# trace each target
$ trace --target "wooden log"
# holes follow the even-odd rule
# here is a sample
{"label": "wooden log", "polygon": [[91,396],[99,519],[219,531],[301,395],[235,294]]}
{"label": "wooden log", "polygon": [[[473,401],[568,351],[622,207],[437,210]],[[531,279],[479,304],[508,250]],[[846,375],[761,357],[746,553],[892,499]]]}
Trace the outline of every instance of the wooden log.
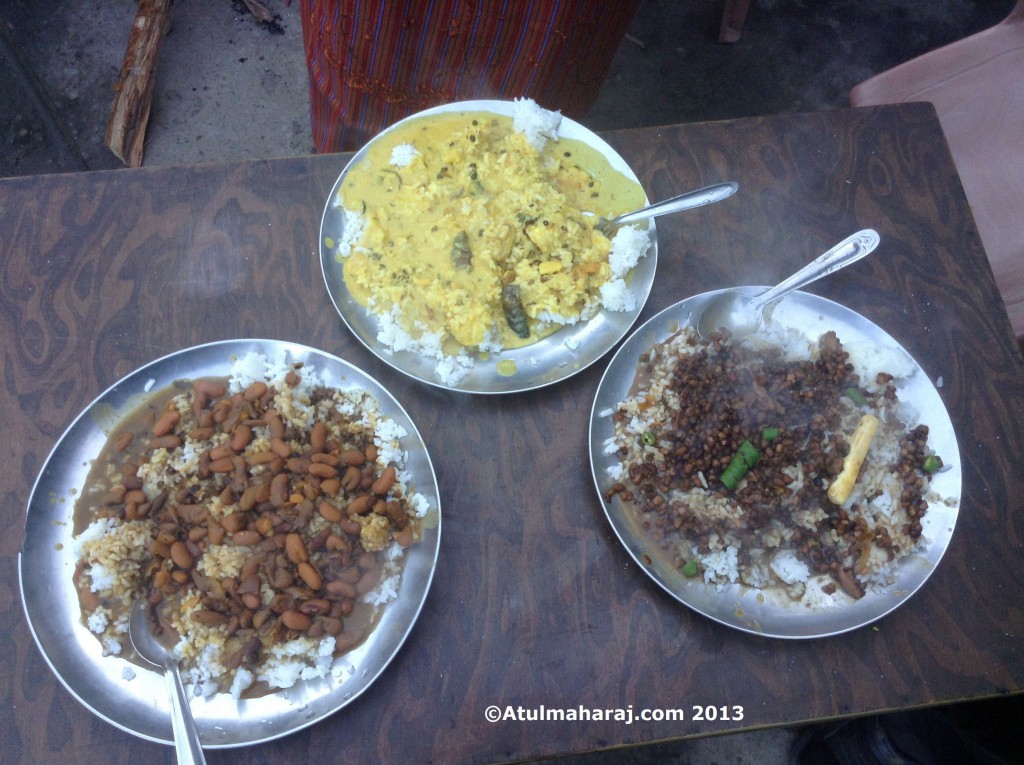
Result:
{"label": "wooden log", "polygon": [[118,158],[131,167],[138,167],[142,164],[145,136],[151,105],[158,51],[169,25],[170,11],[173,0],[140,0],[119,77],[115,87],[115,97],[105,136],[106,144]]}
{"label": "wooden log", "polygon": [[273,16],[269,10],[258,0],[243,0],[244,4],[257,20],[264,23],[269,23],[273,21]]}

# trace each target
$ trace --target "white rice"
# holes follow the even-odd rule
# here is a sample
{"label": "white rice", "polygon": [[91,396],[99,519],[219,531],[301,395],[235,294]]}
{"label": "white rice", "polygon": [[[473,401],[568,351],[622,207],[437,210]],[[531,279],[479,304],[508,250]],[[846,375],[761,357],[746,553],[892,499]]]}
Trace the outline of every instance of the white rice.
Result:
{"label": "white rice", "polygon": [[409,144],[401,144],[393,147],[390,159],[390,164],[398,168],[407,167],[412,162],[419,153],[413,145]]}
{"label": "white rice", "polygon": [[558,129],[562,118],[559,112],[542,109],[534,100],[527,98],[518,98],[513,100],[513,126],[514,130],[523,134],[528,142],[540,152],[549,140],[558,141]]}

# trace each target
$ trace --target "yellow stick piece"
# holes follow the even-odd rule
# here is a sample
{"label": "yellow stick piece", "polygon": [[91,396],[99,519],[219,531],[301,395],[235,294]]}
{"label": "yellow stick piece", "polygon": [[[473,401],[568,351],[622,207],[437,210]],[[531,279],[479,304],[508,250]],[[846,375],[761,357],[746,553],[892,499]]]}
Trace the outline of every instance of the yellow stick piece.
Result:
{"label": "yellow stick piece", "polygon": [[830,500],[836,504],[842,504],[849,498],[871,443],[877,431],[879,423],[878,418],[873,415],[865,414],[861,418],[851,438],[849,451],[844,461],[842,470],[830,486],[827,493]]}

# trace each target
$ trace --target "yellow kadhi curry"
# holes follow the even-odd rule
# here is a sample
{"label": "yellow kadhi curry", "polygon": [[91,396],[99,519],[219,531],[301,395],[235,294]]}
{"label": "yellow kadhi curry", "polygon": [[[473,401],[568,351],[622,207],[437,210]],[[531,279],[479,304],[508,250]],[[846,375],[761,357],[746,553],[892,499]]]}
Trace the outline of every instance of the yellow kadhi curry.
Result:
{"label": "yellow kadhi curry", "polygon": [[346,286],[353,298],[381,319],[380,343],[391,350],[412,350],[440,359],[458,357],[461,363],[441,365],[437,373],[450,383],[471,365],[470,354],[526,346],[566,325],[586,320],[600,310],[633,310],[636,302],[626,283],[629,271],[650,247],[646,231],[625,227],[611,240],[594,228],[598,219],[583,212],[609,217],[643,206],[646,197],[640,185],[612,168],[602,153],[580,141],[556,137],[559,116],[523,99],[514,103],[513,117],[486,112],[444,112],[409,120],[382,134],[369,147],[364,157],[347,170],[335,201],[345,212],[344,236],[338,251]]}

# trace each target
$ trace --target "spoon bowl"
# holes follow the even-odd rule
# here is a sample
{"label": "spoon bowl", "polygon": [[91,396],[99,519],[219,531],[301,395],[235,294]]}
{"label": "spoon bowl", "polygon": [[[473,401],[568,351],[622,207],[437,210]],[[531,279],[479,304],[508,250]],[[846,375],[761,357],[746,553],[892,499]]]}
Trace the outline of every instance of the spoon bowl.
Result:
{"label": "spoon bowl", "polygon": [[698,334],[709,341],[714,333],[726,330],[734,337],[743,337],[760,331],[772,307],[790,292],[854,263],[871,253],[879,245],[879,235],[872,229],[864,229],[843,240],[776,286],[759,294],[750,294],[749,290],[737,289],[723,291],[710,302],[699,317],[696,326]]}
{"label": "spoon bowl", "polygon": [[164,676],[171,702],[172,714],[172,727],[178,763],[185,764],[206,763],[180,675],[177,661],[169,649],[158,640],[152,630],[148,605],[141,597],[134,602],[129,618],[129,637],[136,652],[143,660],[161,670]]}

